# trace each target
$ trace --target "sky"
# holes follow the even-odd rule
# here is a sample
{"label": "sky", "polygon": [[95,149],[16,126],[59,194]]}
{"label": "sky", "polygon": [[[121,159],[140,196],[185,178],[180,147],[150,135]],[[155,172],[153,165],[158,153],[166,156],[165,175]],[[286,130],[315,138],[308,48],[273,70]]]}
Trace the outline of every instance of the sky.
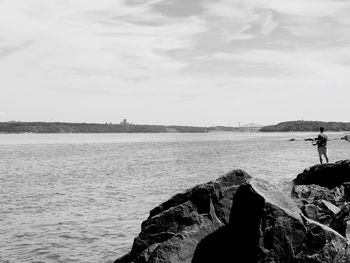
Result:
{"label": "sky", "polygon": [[281,121],[296,120],[349,121],[350,75],[350,1],[346,0],[147,0],[0,0],[0,121],[50,121],[118,123],[125,118],[130,122],[139,124],[188,125],[206,126],[217,125],[236,125],[247,123],[273,124]]}

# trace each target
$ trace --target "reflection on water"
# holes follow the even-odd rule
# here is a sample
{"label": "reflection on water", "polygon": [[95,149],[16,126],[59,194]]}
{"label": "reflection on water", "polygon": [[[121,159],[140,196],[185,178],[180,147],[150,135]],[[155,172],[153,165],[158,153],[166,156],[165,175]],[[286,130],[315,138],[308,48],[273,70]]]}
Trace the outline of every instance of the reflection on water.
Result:
{"label": "reflection on water", "polygon": [[[210,133],[206,134],[40,134],[0,135],[0,262],[89,262],[110,262],[130,249],[134,236],[140,231],[139,227],[142,220],[146,219],[151,208],[176,193],[200,183],[215,179],[220,175],[236,168],[246,169],[252,176],[263,178],[286,190],[294,176],[305,168],[318,162],[317,150],[308,142],[301,141],[288,142],[292,137],[297,139],[314,137],[318,134],[284,133],[267,134],[255,133]],[[329,143],[329,151],[331,161],[349,158],[350,143],[334,140]],[[340,138],[342,134],[329,134],[331,138]]]}

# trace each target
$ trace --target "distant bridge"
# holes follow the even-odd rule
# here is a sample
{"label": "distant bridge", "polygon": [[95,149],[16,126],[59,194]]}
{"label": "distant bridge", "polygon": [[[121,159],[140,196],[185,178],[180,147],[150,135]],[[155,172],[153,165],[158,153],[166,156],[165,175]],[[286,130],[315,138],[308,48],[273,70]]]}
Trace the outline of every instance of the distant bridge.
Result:
{"label": "distant bridge", "polygon": [[264,126],[259,124],[253,123],[249,123],[247,124],[241,125],[238,127],[237,127],[239,131],[251,132],[255,132],[260,130],[260,129]]}

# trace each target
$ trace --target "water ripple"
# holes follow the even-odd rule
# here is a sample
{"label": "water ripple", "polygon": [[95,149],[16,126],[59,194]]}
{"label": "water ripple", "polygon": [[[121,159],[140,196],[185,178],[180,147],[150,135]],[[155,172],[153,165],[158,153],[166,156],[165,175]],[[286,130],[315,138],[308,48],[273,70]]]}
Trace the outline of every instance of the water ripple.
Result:
{"label": "water ripple", "polygon": [[[42,262],[49,263],[68,262],[87,263],[92,262],[103,263],[112,262],[130,249],[134,237],[140,230],[140,223],[148,217],[149,210],[174,194],[196,184],[211,180],[234,168],[243,168],[255,176],[264,178],[281,187],[287,188],[291,179],[304,168],[318,162],[318,158],[314,148],[302,141],[288,142],[293,134],[253,134],[219,133],[221,134],[111,135],[25,135],[14,138],[9,135],[0,135],[0,263],[25,262]],[[339,141],[331,141],[329,148],[331,160],[348,158],[350,144]],[[314,136],[308,134],[304,137]]]}

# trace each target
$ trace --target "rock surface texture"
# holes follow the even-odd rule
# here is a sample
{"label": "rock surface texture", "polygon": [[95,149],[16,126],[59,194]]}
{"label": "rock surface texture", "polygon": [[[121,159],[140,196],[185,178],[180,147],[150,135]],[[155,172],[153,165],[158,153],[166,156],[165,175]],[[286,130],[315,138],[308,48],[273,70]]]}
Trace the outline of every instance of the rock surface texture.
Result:
{"label": "rock surface texture", "polygon": [[151,210],[149,218],[142,223],[141,228],[141,232],[135,239],[130,253],[115,261],[116,263],[147,262],[191,262],[195,250],[199,242],[204,238],[229,222],[233,197],[239,186],[252,177],[242,170],[235,170],[220,178],[215,181],[200,185],[172,197],[172,198]]}
{"label": "rock surface texture", "polygon": [[317,165],[305,170],[303,173],[299,174],[295,180],[291,195],[303,213],[303,217],[307,220],[309,238],[306,238],[306,242],[313,248],[313,255],[312,250],[303,248],[303,253],[299,255],[298,259],[302,262],[350,262],[350,250],[348,246],[350,239],[350,204],[346,202],[349,201],[348,185],[350,180],[350,160],[345,160],[330,164]]}
{"label": "rock surface texture", "polygon": [[293,182],[297,185],[307,185],[314,184],[325,187],[331,189],[337,186],[341,186],[345,182],[350,182],[350,160],[345,160],[330,164],[316,165],[310,168],[305,170],[300,174],[297,177]]}
{"label": "rock surface texture", "polygon": [[[270,263],[287,262],[335,262],[341,263],[350,262],[350,254],[346,237],[350,230],[350,206],[345,203],[343,182],[347,182],[346,172],[349,167],[349,160],[330,165],[318,165],[306,170],[294,180],[295,184],[290,197],[265,181],[253,178],[241,170],[236,170],[212,182],[200,185],[179,194],[151,210],[150,215],[142,224],[140,234],[135,238],[131,251],[126,255],[116,260],[115,263],[164,263],[247,262]],[[326,178],[325,174],[331,174],[332,179]]]}
{"label": "rock surface texture", "polygon": [[257,180],[250,180],[250,182],[241,186],[234,197],[230,217],[230,221],[224,226],[201,241],[196,249],[192,263],[207,262],[295,262],[296,257],[300,250],[307,230],[301,217],[299,209],[293,201],[287,196],[274,187],[264,182]]}

